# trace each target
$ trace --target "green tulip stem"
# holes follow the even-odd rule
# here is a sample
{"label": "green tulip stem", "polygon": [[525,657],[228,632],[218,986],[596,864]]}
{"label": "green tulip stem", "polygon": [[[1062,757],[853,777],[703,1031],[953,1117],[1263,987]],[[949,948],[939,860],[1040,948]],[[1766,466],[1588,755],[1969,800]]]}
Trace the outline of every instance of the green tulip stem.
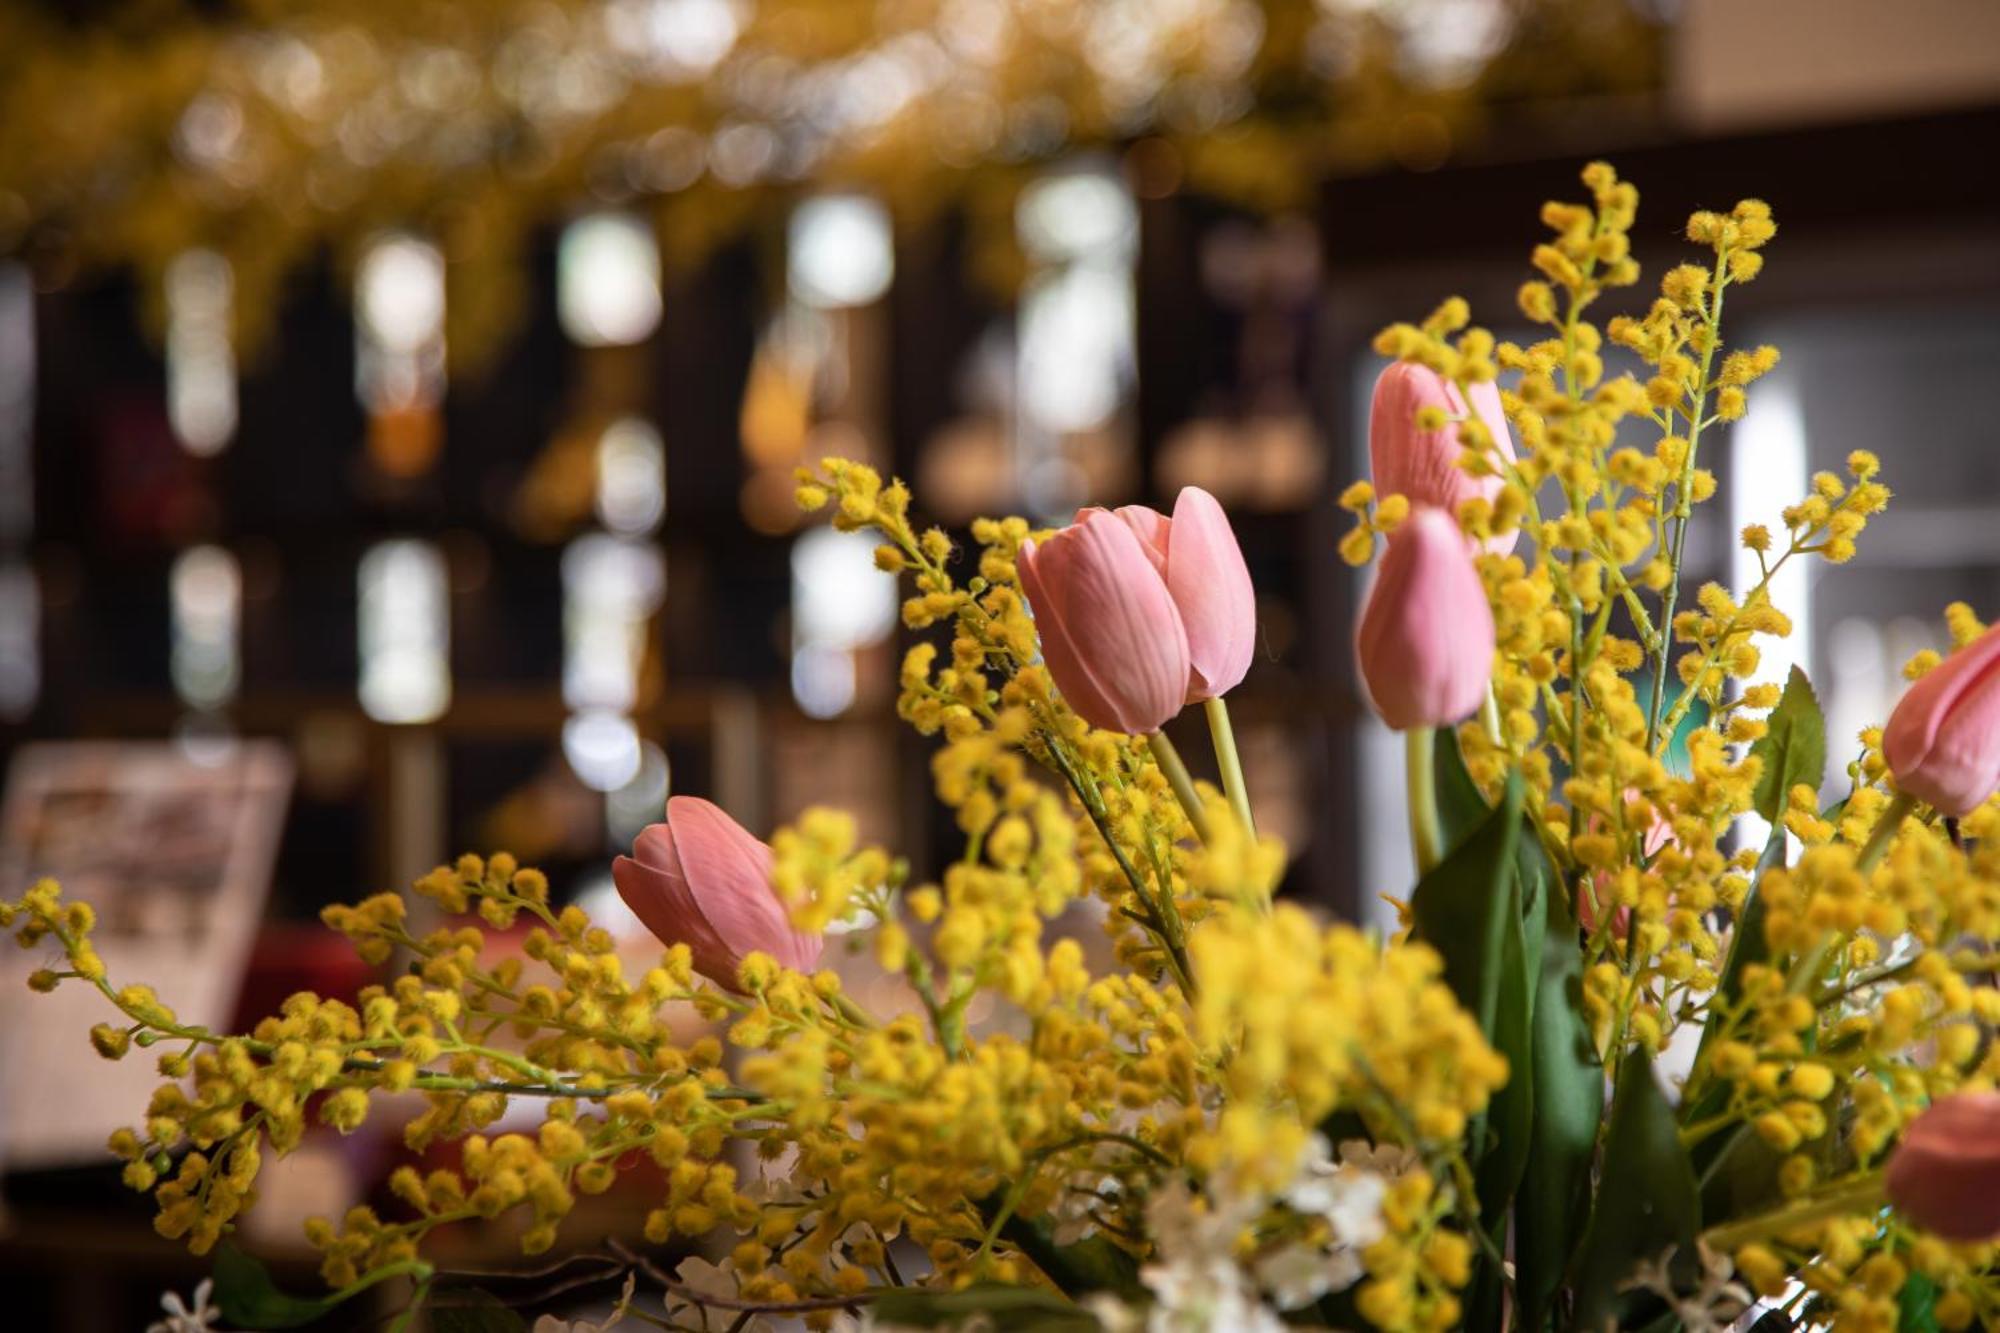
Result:
{"label": "green tulip stem", "polygon": [[1407,795],[1413,852],[1419,877],[1428,874],[1442,860],[1442,835],[1436,799],[1434,768],[1434,733],[1432,727],[1418,726],[1405,731]]}
{"label": "green tulip stem", "polygon": [[1154,758],[1167,777],[1184,812],[1198,839],[1204,843],[1208,842],[1208,831],[1200,798],[1185,765],[1171,741],[1162,730],[1151,733],[1146,738]]}
{"label": "green tulip stem", "polygon": [[1225,793],[1238,820],[1247,835],[1254,840],[1256,835],[1243,769],[1226,702],[1221,696],[1214,696],[1205,701],[1205,711]]}
{"label": "green tulip stem", "polygon": [[1906,818],[1915,806],[1915,798],[1898,790],[1890,804],[1885,809],[1873,829],[1858,858],[1857,869],[1864,873],[1873,869],[1886,853]]}

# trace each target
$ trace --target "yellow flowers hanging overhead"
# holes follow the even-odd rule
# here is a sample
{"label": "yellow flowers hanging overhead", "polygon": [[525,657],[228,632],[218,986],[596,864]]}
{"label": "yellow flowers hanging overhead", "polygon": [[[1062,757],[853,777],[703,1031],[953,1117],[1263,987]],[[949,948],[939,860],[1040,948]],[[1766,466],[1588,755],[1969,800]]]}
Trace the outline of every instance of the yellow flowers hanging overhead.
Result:
{"label": "yellow flowers hanging overhead", "polygon": [[[447,345],[455,365],[478,360],[520,311],[519,255],[530,232],[590,203],[651,210],[669,262],[685,263],[818,186],[866,187],[905,219],[921,219],[960,195],[973,195],[982,273],[1019,271],[989,252],[1013,245],[1008,210],[976,203],[1018,189],[1036,162],[1150,138],[1147,175],[1264,209],[1301,209],[1330,170],[1366,165],[1471,132],[1486,71],[1517,95],[1570,68],[1594,91],[1648,88],[1656,75],[1656,28],[1626,6],[1582,20],[1555,0],[1501,11],[1448,49],[1428,38],[1434,4],[1203,0],[1166,7],[1127,0],[939,0],[889,6],[856,0],[452,0],[326,0],[225,6],[114,4],[74,21],[59,6],[13,5],[0,14],[0,254],[21,250],[55,283],[88,264],[129,264],[153,280],[179,252],[206,246],[234,266],[239,332],[252,336],[269,319],[282,275],[327,247],[345,264],[383,229],[405,228],[436,240],[448,259]],[[1506,45],[1518,22],[1541,46],[1516,59]]]}

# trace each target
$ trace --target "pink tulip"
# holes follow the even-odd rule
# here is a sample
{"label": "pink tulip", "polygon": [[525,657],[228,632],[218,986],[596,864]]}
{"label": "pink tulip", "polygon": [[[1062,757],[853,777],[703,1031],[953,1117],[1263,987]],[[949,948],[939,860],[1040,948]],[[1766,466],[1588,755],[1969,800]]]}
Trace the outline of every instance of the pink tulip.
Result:
{"label": "pink tulip", "polygon": [[[1597,901],[1608,898],[1614,876],[1608,871],[1599,871],[1591,878],[1595,892],[1580,893],[1577,898],[1577,913],[1580,927],[1585,934],[1595,933],[1597,925]],[[1649,862],[1667,846],[1678,845],[1670,822],[1656,807],[1641,838],[1641,853]],[[1623,938],[1631,919],[1631,907],[1619,905],[1612,915],[1612,931]],[[1599,816],[1592,814],[1586,822],[1590,832],[1601,832],[1604,826]],[[1627,788],[1624,794],[1628,801],[1640,795],[1635,789]]]}
{"label": "pink tulip", "polygon": [[821,950],[821,936],[795,929],[771,884],[773,852],[713,803],[697,797],[673,796],[666,804],[666,822],[646,827],[635,840],[632,857],[618,857],[613,864],[614,881],[623,900],[662,943],[688,945],[696,971],[723,986],[736,990],[742,961],[751,952],[763,952],[787,968],[808,972],[816,966]]}
{"label": "pink tulip", "polygon": [[[1190,485],[1179,492],[1171,519],[1144,505],[1125,506],[1114,511],[1135,533],[1181,615],[1188,642],[1191,678],[1185,702],[1191,704],[1228,693],[1245,677],[1255,648],[1256,629],[1254,588],[1237,540],[1221,504],[1207,491]],[[1104,514],[1101,508],[1080,510],[1078,522]]]}
{"label": "pink tulip", "polygon": [[1356,632],[1359,667],[1374,707],[1388,725],[1398,730],[1454,724],[1476,710],[1484,699],[1496,644],[1495,625],[1483,586],[1460,529],[1442,510],[1427,507],[1415,510],[1391,536]]}
{"label": "pink tulip", "polygon": [[1883,751],[1899,789],[1950,816],[1964,816],[2000,789],[2000,625],[1996,625],[1970,644],[1953,653],[1915,683],[1895,707],[1883,733]]}
{"label": "pink tulip", "polygon": [[1056,685],[1075,712],[1093,727],[1132,734],[1151,734],[1181,710],[1190,693],[1189,638],[1179,610],[1147,547],[1128,523],[1103,510],[1085,510],[1075,523],[1039,544],[1023,542],[1018,559],[1019,578],[1034,615],[1046,665]]}
{"label": "pink tulip", "polygon": [[1911,1121],[1887,1165],[1886,1182],[1889,1199],[1911,1222],[1947,1240],[1968,1244],[2000,1240],[2000,1091],[1965,1091],[1941,1098]]}
{"label": "pink tulip", "polygon": [[[1454,515],[1465,500],[1478,496],[1492,501],[1503,485],[1500,475],[1473,477],[1457,464],[1464,450],[1458,439],[1459,423],[1451,420],[1438,430],[1420,430],[1414,422],[1419,411],[1429,406],[1456,417],[1466,416],[1466,401],[1456,386],[1428,367],[1399,361],[1384,370],[1375,384],[1370,417],[1370,450],[1374,484],[1378,494],[1404,494],[1413,506],[1434,506]],[[1496,383],[1485,380],[1470,390],[1472,408],[1491,434],[1495,452],[1509,462],[1516,458]],[[1484,549],[1497,555],[1512,552],[1519,533],[1484,541]]]}

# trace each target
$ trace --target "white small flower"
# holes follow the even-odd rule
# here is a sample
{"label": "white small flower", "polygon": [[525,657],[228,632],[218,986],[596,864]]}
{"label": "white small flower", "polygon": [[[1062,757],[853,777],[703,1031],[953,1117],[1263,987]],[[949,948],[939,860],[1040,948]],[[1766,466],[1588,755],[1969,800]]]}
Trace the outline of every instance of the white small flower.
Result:
{"label": "white small flower", "polygon": [[1098,1232],[1096,1211],[1100,1205],[1114,1202],[1123,1189],[1118,1178],[1090,1170],[1079,1170],[1070,1176],[1053,1210],[1055,1224],[1052,1239],[1059,1247],[1075,1244]]}
{"label": "white small flower", "polygon": [[1648,1291],[1662,1297],[1687,1333],[1728,1333],[1751,1314],[1757,1298],[1746,1288],[1733,1280],[1734,1268],[1730,1258],[1709,1248],[1705,1243],[1697,1242],[1701,1273],[1700,1285],[1692,1291],[1684,1289],[1673,1265],[1677,1247],[1672,1247],[1640,1264],[1620,1289]]}
{"label": "white small flower", "polygon": [[1332,1188],[1333,1200],[1323,1214],[1328,1220],[1338,1241],[1349,1247],[1364,1248],[1378,1242],[1386,1231],[1381,1204],[1387,1192],[1387,1182],[1382,1176],[1356,1168],[1343,1167]]}
{"label": "white small flower", "polygon": [[[738,1278],[727,1260],[721,1265],[697,1256],[682,1260],[675,1271],[675,1276],[686,1291],[671,1291],[666,1300],[669,1315],[703,1309],[703,1298],[736,1299],[740,1293]],[[740,1327],[739,1333],[771,1333],[772,1324],[764,1315],[755,1315]]]}
{"label": "white small flower", "polygon": [[1345,1290],[1359,1280],[1365,1270],[1355,1250],[1344,1248],[1328,1250],[1323,1247],[1294,1242],[1263,1255],[1256,1263],[1256,1274],[1260,1285],[1280,1310],[1297,1310],[1309,1305],[1330,1292]]}
{"label": "white small flower", "polygon": [[1215,1187],[1202,1209],[1184,1182],[1176,1179],[1152,1193],[1146,1205],[1147,1228],[1154,1241],[1154,1262],[1141,1269],[1140,1278],[1156,1299],[1146,1315],[1146,1333],[1211,1333],[1218,1329],[1240,1333],[1284,1333],[1285,1326],[1277,1313],[1259,1301],[1246,1273],[1231,1255],[1235,1239],[1263,1207],[1262,1200]]}
{"label": "white small flower", "polygon": [[620,1323],[633,1301],[636,1283],[636,1274],[628,1273],[618,1303],[603,1322],[581,1321],[568,1322],[547,1314],[539,1316],[532,1327],[531,1333],[606,1333]]}
{"label": "white small flower", "polygon": [[162,1296],[160,1304],[167,1317],[150,1325],[146,1333],[209,1333],[221,1316],[220,1311],[209,1303],[213,1287],[212,1279],[203,1279],[192,1293],[193,1308],[184,1305],[178,1293],[168,1292]]}
{"label": "white small flower", "polygon": [[1098,1293],[1087,1297],[1081,1303],[1082,1307],[1096,1319],[1104,1333],[1141,1333],[1145,1325],[1145,1314],[1108,1293]]}
{"label": "white small flower", "polygon": [[1421,1164],[1419,1156],[1409,1148],[1392,1144],[1375,1144],[1360,1139],[1342,1140],[1339,1146],[1339,1160],[1342,1165],[1357,1167],[1374,1172],[1392,1181],[1399,1179]]}
{"label": "white small flower", "polygon": [[1384,1233],[1381,1206],[1391,1179],[1407,1170],[1413,1159],[1399,1149],[1379,1149],[1358,1141],[1342,1144],[1340,1162],[1336,1165],[1323,1136],[1313,1135],[1295,1180],[1282,1194],[1283,1201],[1299,1212],[1328,1220],[1338,1245],[1361,1249],[1378,1241]]}
{"label": "white small flower", "polygon": [[751,1199],[761,1204],[780,1206],[798,1205],[807,1202],[806,1196],[797,1184],[793,1169],[796,1150],[788,1150],[785,1158],[779,1162],[765,1162],[760,1164],[757,1176],[744,1192]]}
{"label": "white small flower", "polygon": [[697,1296],[708,1296],[734,1299],[738,1293],[738,1285],[735,1276],[724,1268],[709,1260],[696,1256],[682,1260],[675,1271],[677,1279]]}

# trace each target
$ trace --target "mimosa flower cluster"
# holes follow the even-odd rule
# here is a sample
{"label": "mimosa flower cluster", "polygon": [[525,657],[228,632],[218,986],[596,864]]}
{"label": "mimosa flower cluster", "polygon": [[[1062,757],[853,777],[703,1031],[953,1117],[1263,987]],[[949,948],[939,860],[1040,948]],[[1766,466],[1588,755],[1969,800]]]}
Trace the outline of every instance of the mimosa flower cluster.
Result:
{"label": "mimosa flower cluster", "polygon": [[[324,915],[368,959],[400,973],[347,1002],[302,993],[246,1035],[184,1025],[152,991],[108,978],[88,908],[39,883],[0,916],[50,962],[32,984],[94,986],[115,1011],[89,1038],[107,1059],[155,1047],[163,1082],[141,1122],[112,1139],[130,1186],[155,1195],[161,1232],[208,1252],[253,1202],[263,1160],[296,1148],[311,1121],[352,1134],[413,1091],[423,1107],[398,1127],[410,1150],[455,1143],[449,1166],[396,1169],[386,1204],[311,1223],[332,1306],[380,1282],[402,1281],[412,1313],[464,1282],[428,1257],[439,1229],[511,1218],[526,1255],[561,1249],[578,1203],[647,1161],[644,1231],[605,1257],[623,1317],[678,1328],[761,1325],[1199,1330],[1724,1330],[1765,1301],[1795,1327],[1866,1330],[2000,1327],[2000,799],[2000,635],[1962,605],[1945,613],[1955,651],[1911,663],[1912,688],[1883,727],[1828,739],[1809,680],[1758,681],[1762,642],[1790,632],[1771,580],[1791,560],[1846,561],[1889,496],[1876,455],[1857,452],[1766,528],[1741,533],[1761,572],[1751,588],[1680,587],[1692,511],[1717,490],[1703,454],[1779,358],[1723,339],[1725,294],[1758,276],[1777,225],[1757,200],[1688,220],[1698,260],[1669,269],[1649,306],[1596,326],[1585,312],[1635,283],[1636,190],[1601,163],[1584,172],[1587,203],[1549,203],[1518,311],[1545,332],[1526,346],[1499,342],[1457,300],[1386,332],[1369,439],[1374,475],[1342,496],[1360,522],[1338,553],[1358,565],[1383,552],[1355,636],[1369,701],[1404,735],[1416,884],[1368,885],[1403,904],[1403,927],[1387,939],[1275,897],[1286,851],[1257,832],[1225,700],[1254,667],[1256,592],[1225,512],[1193,487],[1172,508],[1088,509],[1054,532],[1012,517],[973,524],[971,549],[918,522],[906,487],[841,458],[800,474],[800,504],[878,540],[877,565],[909,580],[897,712],[937,744],[932,785],[964,837],[963,854],[930,872],[862,842],[849,816],[818,808],[762,840],[700,796],[678,795],[612,869],[619,892],[664,948],[657,964],[629,977],[610,936],[504,853],[438,868],[414,887],[448,922],[423,928],[405,897],[386,893]],[[908,1002],[871,1013],[826,964],[835,949],[866,949]],[[1196,780],[1165,727],[1199,704],[1220,784]],[[240,1255],[217,1275],[223,1317],[246,1323],[261,1307],[237,1293]],[[514,952],[488,934],[529,923]]]}

